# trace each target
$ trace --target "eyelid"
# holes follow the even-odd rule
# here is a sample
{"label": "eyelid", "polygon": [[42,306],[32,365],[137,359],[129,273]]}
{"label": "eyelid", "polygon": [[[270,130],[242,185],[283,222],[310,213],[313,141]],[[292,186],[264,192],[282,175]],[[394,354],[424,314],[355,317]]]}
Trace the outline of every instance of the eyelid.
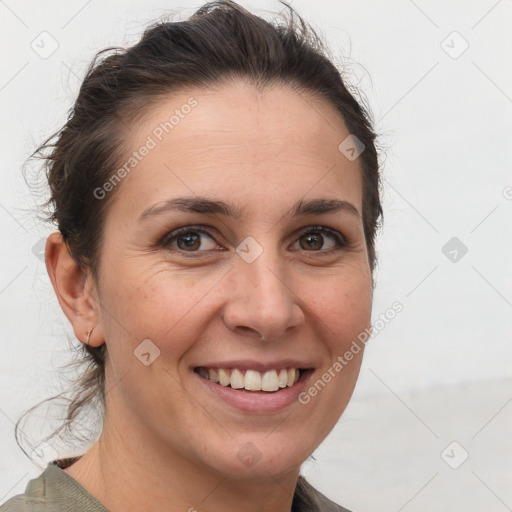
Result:
{"label": "eyelid", "polygon": [[[305,251],[313,254],[328,254],[346,249],[349,245],[349,243],[344,235],[338,231],[327,226],[315,225],[311,225],[303,228],[295,235],[298,238],[310,232],[318,232],[321,234],[330,236],[336,241],[337,247],[329,250],[309,251]],[[214,228],[208,227],[204,227],[200,225],[189,225],[182,227],[173,229],[169,231],[162,237],[158,243],[158,247],[168,248],[171,242],[182,234],[190,232],[194,232],[203,234],[216,241],[211,231],[217,232]],[[170,251],[175,253],[177,252],[186,256],[198,257],[197,256],[191,256],[209,252],[209,250],[199,251],[187,251],[171,248]]]}
{"label": "eyelid", "polygon": [[[178,237],[182,234],[190,232],[194,232],[201,233],[208,236],[213,240],[215,240],[209,230],[213,228],[204,228],[198,225],[190,225],[171,230],[164,235],[158,243],[158,245],[164,247],[169,246],[172,240]],[[205,251],[182,251],[178,249],[173,249],[174,252],[189,253],[196,253],[207,252]]]}
{"label": "eyelid", "polygon": [[[316,225],[312,225],[305,228],[301,231],[299,236],[311,232],[317,231],[323,234],[328,234],[335,238],[341,246],[348,245],[348,241],[344,235],[338,231],[332,228],[325,226]],[[317,252],[322,252],[321,250]]]}

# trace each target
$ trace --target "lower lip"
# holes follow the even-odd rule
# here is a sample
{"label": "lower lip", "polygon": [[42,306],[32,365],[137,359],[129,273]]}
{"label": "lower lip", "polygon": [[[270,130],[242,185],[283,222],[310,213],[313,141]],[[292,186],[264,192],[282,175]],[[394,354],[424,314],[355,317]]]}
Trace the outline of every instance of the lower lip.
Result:
{"label": "lower lip", "polygon": [[210,393],[229,405],[243,412],[256,413],[271,413],[280,411],[288,407],[298,401],[298,397],[305,387],[312,373],[310,369],[302,374],[300,379],[292,386],[284,388],[274,392],[257,391],[244,391],[221,385],[204,378],[194,372],[194,374]]}

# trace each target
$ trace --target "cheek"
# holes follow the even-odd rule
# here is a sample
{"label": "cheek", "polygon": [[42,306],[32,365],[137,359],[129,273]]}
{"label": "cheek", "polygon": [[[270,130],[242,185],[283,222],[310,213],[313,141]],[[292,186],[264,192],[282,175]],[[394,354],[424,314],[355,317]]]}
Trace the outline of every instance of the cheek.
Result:
{"label": "cheek", "polygon": [[161,338],[166,332],[171,340],[173,331],[181,331],[191,323],[181,321],[189,315],[193,315],[195,309],[200,309],[200,303],[206,292],[214,283],[214,279],[206,274],[202,275],[169,269],[169,263],[158,264],[147,267],[139,261],[135,260],[127,264],[114,268],[106,283],[105,288],[112,291],[106,298],[115,321],[119,320],[120,327],[128,326],[130,332],[139,334],[148,337],[152,335]]}
{"label": "cheek", "polygon": [[[122,263],[110,266],[103,282],[105,311],[108,322],[107,335],[111,344],[122,346],[124,352],[128,342],[131,348],[129,355],[147,337],[166,353],[166,359],[178,359],[201,334],[209,323],[213,322],[222,302],[229,301],[230,289],[225,289],[226,283],[220,282],[225,269],[220,272],[179,269],[173,269],[168,262],[159,262],[150,266],[144,265],[138,258],[118,258]],[[289,300],[296,300],[304,311],[306,321],[327,344],[331,357],[337,357],[370,324],[372,293],[371,278],[365,266],[353,261],[322,272],[317,268],[309,274],[293,275],[291,287],[294,291]],[[217,304],[210,303],[218,292],[222,295]]]}
{"label": "cheek", "polygon": [[323,278],[317,287],[308,287],[309,291],[303,302],[311,307],[313,316],[317,318],[316,324],[324,330],[333,356],[340,355],[353,340],[371,324],[372,299],[372,291],[371,282],[364,273],[349,273],[332,276],[328,279]]}
{"label": "cheek", "polygon": [[163,414],[171,403],[178,408],[184,399],[180,390],[176,373],[178,363],[197,337],[198,323],[195,319],[200,308],[200,300],[205,294],[202,287],[175,272],[159,270],[157,265],[148,269],[136,261],[112,269],[104,283],[103,303],[105,330],[111,363],[108,371],[112,380],[110,384],[130,407],[144,414],[154,413],[155,407]]}
{"label": "cheek", "polygon": [[361,341],[361,332],[367,337],[371,323],[372,295],[371,282],[361,274],[350,274],[324,281],[321,294],[318,294],[315,301],[311,295],[308,300],[308,304],[314,304],[314,308],[311,312],[316,319],[315,324],[320,329],[326,351],[323,367],[319,369],[315,377],[309,382],[300,401],[310,412],[309,420],[311,429],[325,436],[331,431],[349,402],[357,381],[362,361],[365,345]]}

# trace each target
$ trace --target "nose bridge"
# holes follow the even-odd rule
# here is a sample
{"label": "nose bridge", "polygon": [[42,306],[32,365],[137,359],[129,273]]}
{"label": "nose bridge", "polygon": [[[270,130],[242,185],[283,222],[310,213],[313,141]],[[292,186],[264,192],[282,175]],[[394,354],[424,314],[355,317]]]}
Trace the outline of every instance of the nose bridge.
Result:
{"label": "nose bridge", "polygon": [[290,300],[289,291],[285,284],[284,266],[277,255],[277,249],[267,247],[252,263],[248,264],[249,276],[252,286],[250,295],[257,300],[264,300],[264,304],[276,306],[280,306],[281,304]]}
{"label": "nose bridge", "polygon": [[272,236],[266,236],[264,240],[260,237],[261,244],[252,237],[247,237],[236,250],[244,262],[239,262],[239,267],[241,271],[247,273],[251,286],[249,296],[254,300],[263,302],[260,306],[266,306],[270,310],[272,305],[282,307],[282,303],[289,300],[287,288],[283,282],[285,278],[283,270],[284,266],[279,253],[279,249],[276,244],[272,242]]}
{"label": "nose bridge", "polygon": [[234,268],[236,288],[230,296],[228,307],[225,316],[225,320],[231,329],[242,328],[249,328],[257,331],[267,339],[280,336],[292,325],[297,325],[300,320],[295,294],[293,293],[291,283],[287,283],[288,275],[278,245],[272,242],[272,236],[260,237],[261,243],[252,237],[247,237],[236,249],[239,256]]}

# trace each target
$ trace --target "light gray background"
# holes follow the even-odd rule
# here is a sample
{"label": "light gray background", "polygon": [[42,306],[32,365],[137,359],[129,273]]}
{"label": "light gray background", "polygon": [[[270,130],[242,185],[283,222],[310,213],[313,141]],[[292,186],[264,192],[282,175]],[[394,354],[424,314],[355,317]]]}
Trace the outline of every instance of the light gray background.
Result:
{"label": "light gray background", "polygon": [[[512,92],[512,1],[361,1],[293,0],[292,5],[325,36],[335,56],[346,65],[352,82],[361,86],[370,102],[382,146],[388,147],[383,169],[385,223],[377,245],[379,261],[374,304],[374,319],[398,299],[405,309],[369,342],[356,391],[339,424],[304,467],[304,473],[325,495],[358,512],[454,510],[498,512],[512,509],[510,428],[512,424],[511,264],[512,177],[511,170]],[[39,223],[28,209],[34,204],[21,175],[20,167],[34,147],[64,123],[86,68],[96,51],[109,45],[127,45],[136,42],[146,24],[169,10],[185,7],[184,16],[192,13],[202,2],[152,1],[28,1],[0,0],[2,187],[0,191],[1,259],[0,299],[1,309],[0,426],[0,503],[24,490],[28,480],[42,472],[18,448],[14,440],[14,424],[22,412],[43,399],[62,391],[57,367],[69,358],[65,333],[71,329],[56,300],[43,263],[33,254],[33,247],[52,231]],[[239,1],[258,14],[283,9],[274,1]],[[59,46],[52,56],[40,55],[30,45],[51,49],[51,40],[41,32],[47,31]],[[457,246],[442,248],[455,236]],[[468,249],[462,258],[461,243]]]}

